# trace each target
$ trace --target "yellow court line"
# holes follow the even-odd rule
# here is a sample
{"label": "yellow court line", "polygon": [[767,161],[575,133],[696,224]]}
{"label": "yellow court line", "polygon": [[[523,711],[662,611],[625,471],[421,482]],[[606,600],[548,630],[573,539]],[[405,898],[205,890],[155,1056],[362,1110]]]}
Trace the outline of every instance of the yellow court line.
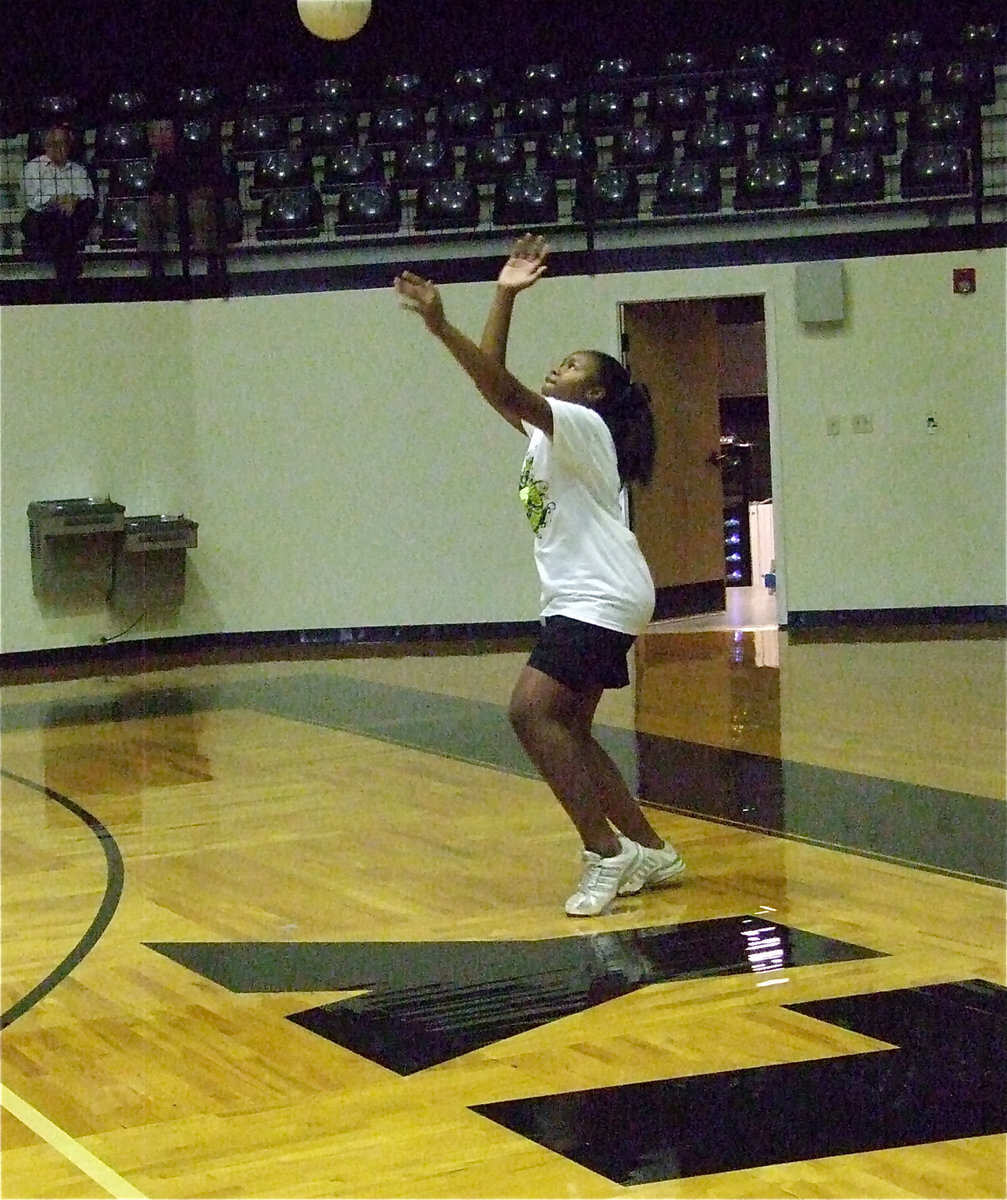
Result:
{"label": "yellow court line", "polygon": [[60,1154],[118,1200],[146,1200],[145,1195],[130,1184],[47,1118],[13,1093],[4,1085],[0,1084],[0,1102],[2,1106]]}

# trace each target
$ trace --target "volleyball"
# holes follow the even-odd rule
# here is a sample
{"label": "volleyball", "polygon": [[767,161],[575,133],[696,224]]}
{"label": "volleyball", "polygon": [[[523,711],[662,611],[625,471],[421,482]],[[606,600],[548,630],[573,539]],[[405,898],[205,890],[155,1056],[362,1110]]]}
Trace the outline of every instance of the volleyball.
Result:
{"label": "volleyball", "polygon": [[298,14],[303,24],[312,34],[327,40],[346,40],[361,30],[370,16],[371,0],[297,0]]}

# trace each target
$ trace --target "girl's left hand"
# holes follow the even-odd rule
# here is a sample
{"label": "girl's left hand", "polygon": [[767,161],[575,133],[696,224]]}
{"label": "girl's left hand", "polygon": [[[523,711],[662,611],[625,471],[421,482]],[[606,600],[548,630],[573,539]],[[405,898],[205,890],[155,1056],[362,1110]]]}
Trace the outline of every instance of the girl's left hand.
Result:
{"label": "girl's left hand", "polygon": [[420,315],[429,331],[436,334],[442,329],[446,321],[443,305],[439,292],[435,285],[412,272],[406,271],[395,278],[394,286],[403,308],[416,312]]}

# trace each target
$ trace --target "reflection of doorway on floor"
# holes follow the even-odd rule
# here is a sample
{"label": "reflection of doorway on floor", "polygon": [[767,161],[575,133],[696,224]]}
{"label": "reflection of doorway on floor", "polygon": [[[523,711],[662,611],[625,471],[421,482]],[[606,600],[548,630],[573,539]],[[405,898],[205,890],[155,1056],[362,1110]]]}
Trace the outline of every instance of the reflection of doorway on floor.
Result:
{"label": "reflection of doorway on floor", "polygon": [[725,611],[655,622],[650,628],[655,632],[695,632],[721,630],[778,630],[777,608],[775,595],[763,587],[748,586],[727,588],[727,606]]}

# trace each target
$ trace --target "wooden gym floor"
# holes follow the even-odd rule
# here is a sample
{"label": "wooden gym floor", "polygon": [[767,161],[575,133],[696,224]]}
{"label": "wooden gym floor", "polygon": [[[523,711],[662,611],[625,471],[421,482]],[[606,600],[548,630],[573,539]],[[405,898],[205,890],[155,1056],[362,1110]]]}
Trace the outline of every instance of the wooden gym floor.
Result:
{"label": "wooden gym floor", "polygon": [[1005,1197],[1004,1012],[1004,643],[1001,629],[901,630],[819,639],[766,629],[744,632],[685,623],[658,626],[640,642],[634,688],[603,699],[600,736],[654,804],[653,822],[684,853],[689,870],[677,885],[620,899],[603,918],[571,921],[561,908],[578,875],[577,842],[547,790],[531,773],[505,721],[506,696],[524,654],[516,647],[178,667],[2,687],[3,1197]]}

